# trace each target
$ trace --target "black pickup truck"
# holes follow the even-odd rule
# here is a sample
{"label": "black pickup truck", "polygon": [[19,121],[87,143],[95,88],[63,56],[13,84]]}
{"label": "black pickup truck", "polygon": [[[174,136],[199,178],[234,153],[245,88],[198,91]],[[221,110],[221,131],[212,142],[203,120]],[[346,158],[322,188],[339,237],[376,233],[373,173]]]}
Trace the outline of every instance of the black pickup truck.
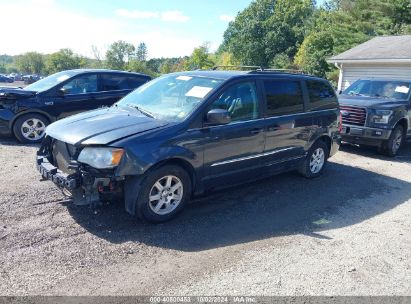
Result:
{"label": "black pickup truck", "polygon": [[380,152],[389,156],[395,156],[407,137],[411,135],[410,121],[411,113],[411,80],[362,79],[355,82],[343,92],[341,94],[339,99],[343,125],[342,136],[342,140],[349,143],[372,146],[378,147]]}

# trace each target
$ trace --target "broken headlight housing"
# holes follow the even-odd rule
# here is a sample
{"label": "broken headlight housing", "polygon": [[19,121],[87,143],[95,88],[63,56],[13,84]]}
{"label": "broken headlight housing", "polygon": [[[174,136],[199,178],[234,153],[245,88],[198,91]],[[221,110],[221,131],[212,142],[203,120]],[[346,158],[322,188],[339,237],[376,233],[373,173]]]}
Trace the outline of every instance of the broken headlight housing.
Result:
{"label": "broken headlight housing", "polygon": [[124,153],[123,149],[114,148],[106,147],[85,147],[80,153],[78,158],[78,162],[86,164],[97,169],[109,169],[118,166],[122,157]]}

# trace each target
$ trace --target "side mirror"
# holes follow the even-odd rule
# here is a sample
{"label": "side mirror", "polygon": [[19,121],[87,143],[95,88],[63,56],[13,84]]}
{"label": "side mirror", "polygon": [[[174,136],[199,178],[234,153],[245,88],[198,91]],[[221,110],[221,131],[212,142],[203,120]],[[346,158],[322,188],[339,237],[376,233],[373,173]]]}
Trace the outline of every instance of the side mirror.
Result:
{"label": "side mirror", "polygon": [[63,88],[60,88],[58,91],[58,95],[64,97],[67,93],[68,95],[68,93],[67,89]]}
{"label": "side mirror", "polygon": [[222,109],[212,109],[214,110],[210,110],[207,114],[207,119],[206,124],[209,125],[225,125],[230,123],[231,121],[231,117],[229,111]]}

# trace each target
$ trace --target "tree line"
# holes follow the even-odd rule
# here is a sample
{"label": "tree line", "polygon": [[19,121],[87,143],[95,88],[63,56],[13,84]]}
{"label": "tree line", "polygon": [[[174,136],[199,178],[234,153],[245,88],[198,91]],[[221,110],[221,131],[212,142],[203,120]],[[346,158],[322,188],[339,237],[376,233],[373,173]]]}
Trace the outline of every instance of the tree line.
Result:
{"label": "tree line", "polygon": [[251,4],[237,15],[234,21],[230,22],[224,34],[223,42],[215,53],[211,53],[207,42],[197,47],[190,56],[175,58],[147,58],[148,50],[144,41],[135,46],[131,42],[119,41],[112,43],[104,54],[96,47],[92,47],[94,58],[88,58],[75,54],[71,49],[63,49],[55,53],[47,55],[31,52],[16,56],[0,56],[0,73],[15,71],[43,74],[50,74],[61,70],[86,67],[91,68],[106,68],[141,72],[154,76],[177,71],[209,68],[215,65],[253,65],[283,69],[300,69],[312,74],[334,80],[339,76],[336,69],[327,63],[326,59],[379,35],[398,35],[411,33],[411,0],[327,0],[322,6],[317,6],[315,0],[254,0]]}
{"label": "tree line", "polygon": [[398,35],[411,33],[411,0],[328,0],[319,8],[313,0],[256,0],[238,15],[234,21],[230,23],[224,35],[224,40],[219,49],[219,53],[228,52],[233,55],[234,60],[243,64],[267,66],[278,68],[286,68],[301,69],[311,74],[335,79],[337,75],[335,68],[327,63],[326,59],[347,50],[376,36],[383,35]]}

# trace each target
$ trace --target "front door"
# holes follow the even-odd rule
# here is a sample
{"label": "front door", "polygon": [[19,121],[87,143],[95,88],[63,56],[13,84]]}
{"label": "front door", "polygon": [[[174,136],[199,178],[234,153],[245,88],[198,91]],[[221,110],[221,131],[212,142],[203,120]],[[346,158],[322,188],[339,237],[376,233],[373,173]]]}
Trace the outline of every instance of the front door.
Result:
{"label": "front door", "polygon": [[261,118],[261,112],[256,83],[253,81],[235,83],[223,91],[223,92],[211,105],[207,110],[207,112],[212,109],[225,109],[229,111],[231,116],[231,124],[208,127],[204,128],[204,166],[205,178],[204,180],[206,188],[218,188],[242,182],[253,177],[250,175],[256,174],[261,165],[261,158],[264,147],[264,124]]}
{"label": "front door", "polygon": [[65,94],[60,96],[55,99],[54,105],[54,109],[55,115],[58,119],[89,110],[96,109],[98,105],[95,98],[98,90],[97,75],[95,74],[87,74],[78,76],[63,85],[59,88],[64,90]]}

